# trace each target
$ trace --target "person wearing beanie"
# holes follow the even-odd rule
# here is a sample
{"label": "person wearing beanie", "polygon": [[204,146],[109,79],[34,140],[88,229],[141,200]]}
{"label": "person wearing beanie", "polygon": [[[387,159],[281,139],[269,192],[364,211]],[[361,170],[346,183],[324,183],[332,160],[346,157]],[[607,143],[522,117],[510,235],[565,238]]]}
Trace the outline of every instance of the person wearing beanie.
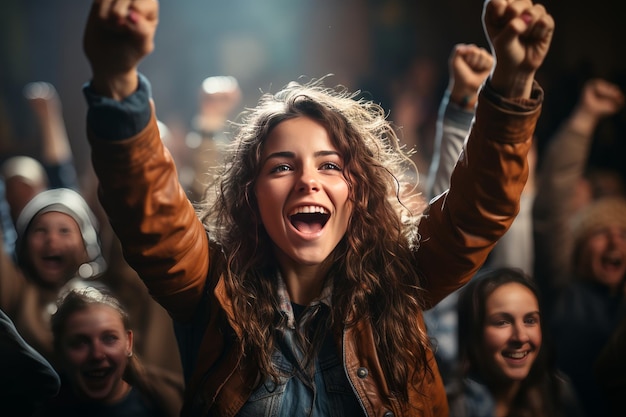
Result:
{"label": "person wearing beanie", "polygon": [[603,382],[595,378],[594,371],[595,362],[622,320],[626,319],[625,281],[626,277],[626,199],[622,197],[605,197],[594,201],[580,210],[570,223],[572,244],[571,268],[572,281],[560,294],[554,305],[550,320],[552,334],[555,340],[558,367],[569,376],[575,388],[587,415],[600,417],[609,415],[607,398],[601,389]]}
{"label": "person wearing beanie", "polygon": [[13,321],[25,340],[52,363],[55,362],[52,346],[52,335],[49,325],[50,316],[54,311],[58,295],[67,289],[89,285],[86,281],[97,277],[106,270],[106,264],[102,256],[100,247],[97,221],[92,211],[80,194],[70,189],[61,188],[42,191],[37,194],[25,205],[17,219],[16,226],[17,237],[15,249],[15,267],[10,274],[3,274],[0,278],[0,306]]}
{"label": "person wearing beanie", "polygon": [[626,277],[626,199],[619,197],[607,197],[595,201],[581,211],[573,220],[572,229],[574,245],[573,259],[574,263],[574,269],[578,279],[587,279],[605,285],[613,294],[622,291]]}
{"label": "person wearing beanie", "polygon": [[93,278],[103,272],[105,267],[101,252],[97,228],[98,224],[94,214],[80,194],[70,189],[61,188],[44,191],[36,195],[22,210],[16,222],[17,239],[16,244],[16,256],[18,264],[25,272],[29,278],[41,285],[59,288],[72,278],[79,277],[85,279]]}

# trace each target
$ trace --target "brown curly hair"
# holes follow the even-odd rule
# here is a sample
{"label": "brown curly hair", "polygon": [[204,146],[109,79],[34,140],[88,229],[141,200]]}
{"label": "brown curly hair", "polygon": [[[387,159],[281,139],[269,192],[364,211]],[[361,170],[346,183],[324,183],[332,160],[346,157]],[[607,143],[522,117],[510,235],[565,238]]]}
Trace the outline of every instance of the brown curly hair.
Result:
{"label": "brown curly hair", "polygon": [[230,157],[214,186],[208,189],[199,214],[213,242],[221,246],[227,262],[225,277],[226,287],[233,301],[233,310],[242,331],[242,348],[250,362],[256,364],[264,376],[278,377],[272,366],[271,355],[275,347],[273,332],[280,320],[275,283],[277,267],[272,243],[261,223],[254,191],[255,182],[260,170],[260,158],[266,138],[280,122],[299,117],[308,117],[326,128],[333,144],[343,157],[345,178],[348,183],[353,210],[346,234],[327,259],[328,279],[333,279],[332,310],[327,320],[319,325],[307,341],[306,356],[312,362],[328,328],[338,330],[362,320],[370,320],[375,333],[377,349],[391,391],[401,401],[408,402],[408,384],[432,373],[425,358],[430,340],[417,322],[423,308],[423,297],[413,257],[418,245],[417,227],[423,206],[416,184],[410,182],[409,170],[414,169],[408,153],[401,145],[382,108],[374,102],[364,99],[342,87],[325,88],[321,79],[304,84],[292,82],[276,94],[264,94],[256,107],[243,113],[234,140],[230,145]]}

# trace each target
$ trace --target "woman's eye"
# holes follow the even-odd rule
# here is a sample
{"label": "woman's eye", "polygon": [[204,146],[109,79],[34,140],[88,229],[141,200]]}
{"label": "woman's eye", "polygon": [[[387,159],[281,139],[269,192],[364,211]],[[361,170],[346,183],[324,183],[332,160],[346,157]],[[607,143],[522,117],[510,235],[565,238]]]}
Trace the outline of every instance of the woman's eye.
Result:
{"label": "woman's eye", "polygon": [[284,164],[280,164],[282,165],[275,166],[270,172],[272,173],[276,173],[281,172],[288,171],[291,169],[288,165]]}
{"label": "woman's eye", "polygon": [[70,349],[77,350],[82,348],[87,345],[87,341],[86,340],[81,338],[82,339],[71,339],[67,344],[67,345]]}
{"label": "woman's eye", "polygon": [[322,163],[321,169],[326,170],[336,170],[341,171],[342,169],[338,164],[331,162],[327,162],[323,164]]}

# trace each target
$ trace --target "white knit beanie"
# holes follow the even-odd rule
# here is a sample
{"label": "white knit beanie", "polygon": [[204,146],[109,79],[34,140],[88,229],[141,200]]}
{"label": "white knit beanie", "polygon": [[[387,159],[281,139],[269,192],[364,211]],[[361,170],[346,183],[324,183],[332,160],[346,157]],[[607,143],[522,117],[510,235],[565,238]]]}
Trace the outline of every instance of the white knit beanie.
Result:
{"label": "white knit beanie", "polygon": [[49,212],[59,212],[69,215],[79,226],[84,244],[90,261],[86,264],[82,264],[78,272],[83,279],[93,277],[103,272],[106,266],[102,257],[98,233],[98,222],[93,212],[80,194],[70,189],[64,188],[45,190],[32,198],[20,213],[16,223],[17,238],[16,245],[16,255],[18,264],[23,268],[27,258],[24,253],[25,247],[25,237],[29,227],[33,220],[37,215]]}

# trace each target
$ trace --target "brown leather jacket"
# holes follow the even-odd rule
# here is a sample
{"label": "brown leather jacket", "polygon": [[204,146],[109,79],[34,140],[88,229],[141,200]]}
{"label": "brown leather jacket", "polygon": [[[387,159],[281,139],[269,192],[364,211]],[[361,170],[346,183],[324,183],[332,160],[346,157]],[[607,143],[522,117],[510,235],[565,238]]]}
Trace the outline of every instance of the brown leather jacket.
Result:
{"label": "brown leather jacket", "polygon": [[[239,331],[221,275],[223,262],[220,251],[210,246],[206,232],[178,182],[174,162],[162,145],[153,111],[152,119],[145,129],[133,137],[119,141],[105,141],[90,135],[93,164],[100,181],[99,197],[122,244],[127,261],[140,275],[155,298],[180,322],[190,322],[201,307],[205,329],[194,371],[188,382],[186,403],[182,415],[205,415],[234,416],[250,395],[257,374],[256,370],[243,368],[240,349],[232,341]],[[419,269],[428,298],[426,303],[433,305],[468,281],[482,264],[497,240],[508,228],[518,211],[520,196],[528,174],[527,154],[540,111],[542,93],[538,85],[534,92],[534,99],[513,103],[499,97],[487,87],[481,93],[474,126],[463,153],[452,175],[450,190],[431,203],[428,214],[420,223],[421,244],[410,261]],[[363,321],[335,336],[343,354],[346,372],[367,416],[447,416],[448,409],[444,388],[431,352],[429,356],[435,377],[419,381],[409,388],[411,407],[407,409],[391,399],[377,354],[371,322]]]}

